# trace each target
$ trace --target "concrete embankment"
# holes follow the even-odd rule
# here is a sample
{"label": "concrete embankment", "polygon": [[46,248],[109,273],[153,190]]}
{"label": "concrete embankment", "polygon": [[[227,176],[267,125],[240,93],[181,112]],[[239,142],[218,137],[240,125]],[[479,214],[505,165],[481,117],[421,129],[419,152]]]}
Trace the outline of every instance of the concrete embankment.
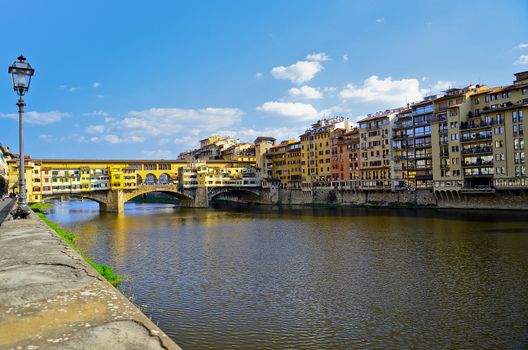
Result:
{"label": "concrete embankment", "polygon": [[473,191],[476,193],[458,192],[451,192],[435,194],[433,191],[421,189],[412,192],[404,191],[394,192],[370,191],[353,191],[333,189],[320,189],[309,191],[274,188],[263,190],[259,203],[264,204],[307,205],[347,205],[370,206],[422,206],[442,208],[477,209],[524,210],[528,210],[528,191],[497,191],[490,193],[483,191]]}
{"label": "concrete embankment", "polygon": [[181,349],[122,294],[105,280],[43,222],[33,215],[29,220],[5,220],[0,228],[0,349]]}

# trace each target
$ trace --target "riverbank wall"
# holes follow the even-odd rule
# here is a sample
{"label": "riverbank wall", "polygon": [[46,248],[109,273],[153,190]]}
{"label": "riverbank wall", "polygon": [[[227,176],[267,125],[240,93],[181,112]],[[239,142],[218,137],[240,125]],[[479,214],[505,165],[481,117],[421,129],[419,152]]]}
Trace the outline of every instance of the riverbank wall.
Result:
{"label": "riverbank wall", "polygon": [[29,220],[5,220],[0,228],[0,349],[63,349],[67,348],[88,349],[180,349],[172,340],[118,290],[109,283],[101,276],[41,220],[33,214]]}
{"label": "riverbank wall", "polygon": [[426,207],[472,209],[522,210],[528,210],[528,191],[517,191],[475,192],[471,193],[457,192],[450,192],[441,194],[428,190],[390,192],[374,191],[353,191],[333,189],[319,189],[310,191],[271,188],[263,190],[258,203],[263,204],[292,205],[346,205],[369,206],[402,206],[407,207],[411,206]]}

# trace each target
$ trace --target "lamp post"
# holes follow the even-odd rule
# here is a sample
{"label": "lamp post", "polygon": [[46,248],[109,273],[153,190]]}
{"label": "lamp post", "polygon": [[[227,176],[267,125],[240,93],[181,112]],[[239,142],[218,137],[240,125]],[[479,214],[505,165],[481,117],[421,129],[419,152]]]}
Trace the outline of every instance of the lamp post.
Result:
{"label": "lamp post", "polygon": [[25,103],[23,97],[30,87],[31,78],[34,74],[34,70],[29,63],[26,62],[26,58],[24,56],[20,55],[14,63],[9,67],[8,72],[11,75],[13,88],[19,97],[17,104],[19,111],[19,190],[19,194],[17,206],[13,214],[14,218],[26,218],[29,214],[29,209],[27,205],[25,180],[23,130],[23,115]]}

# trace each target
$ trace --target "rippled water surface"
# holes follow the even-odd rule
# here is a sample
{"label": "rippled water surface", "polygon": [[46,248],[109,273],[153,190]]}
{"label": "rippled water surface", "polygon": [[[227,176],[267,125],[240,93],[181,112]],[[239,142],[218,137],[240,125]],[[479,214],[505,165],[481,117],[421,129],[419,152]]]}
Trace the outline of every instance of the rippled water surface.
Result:
{"label": "rippled water surface", "polygon": [[50,218],[79,235],[78,244],[96,261],[109,263],[120,273],[130,276],[119,288],[128,296],[184,349],[340,349],[363,348],[526,348],[528,344],[528,213],[522,212],[436,210],[432,209],[285,208],[253,207],[220,207],[209,209],[183,209],[161,204],[126,204],[126,215],[99,213],[97,204],[90,202],[62,202],[51,211]]}

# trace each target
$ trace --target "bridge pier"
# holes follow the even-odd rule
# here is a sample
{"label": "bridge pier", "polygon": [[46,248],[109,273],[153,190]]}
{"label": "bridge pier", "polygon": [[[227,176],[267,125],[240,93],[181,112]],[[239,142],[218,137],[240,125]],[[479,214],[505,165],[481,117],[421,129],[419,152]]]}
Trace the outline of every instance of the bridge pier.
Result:
{"label": "bridge pier", "polygon": [[189,195],[195,199],[182,199],[181,203],[181,207],[194,208],[207,208],[209,205],[209,201],[207,188],[203,187],[200,187],[195,189],[194,194]]}
{"label": "bridge pier", "polygon": [[105,212],[124,213],[124,204],[125,202],[124,198],[124,194],[122,190],[109,190],[106,194],[106,202],[100,202],[100,211]]}

